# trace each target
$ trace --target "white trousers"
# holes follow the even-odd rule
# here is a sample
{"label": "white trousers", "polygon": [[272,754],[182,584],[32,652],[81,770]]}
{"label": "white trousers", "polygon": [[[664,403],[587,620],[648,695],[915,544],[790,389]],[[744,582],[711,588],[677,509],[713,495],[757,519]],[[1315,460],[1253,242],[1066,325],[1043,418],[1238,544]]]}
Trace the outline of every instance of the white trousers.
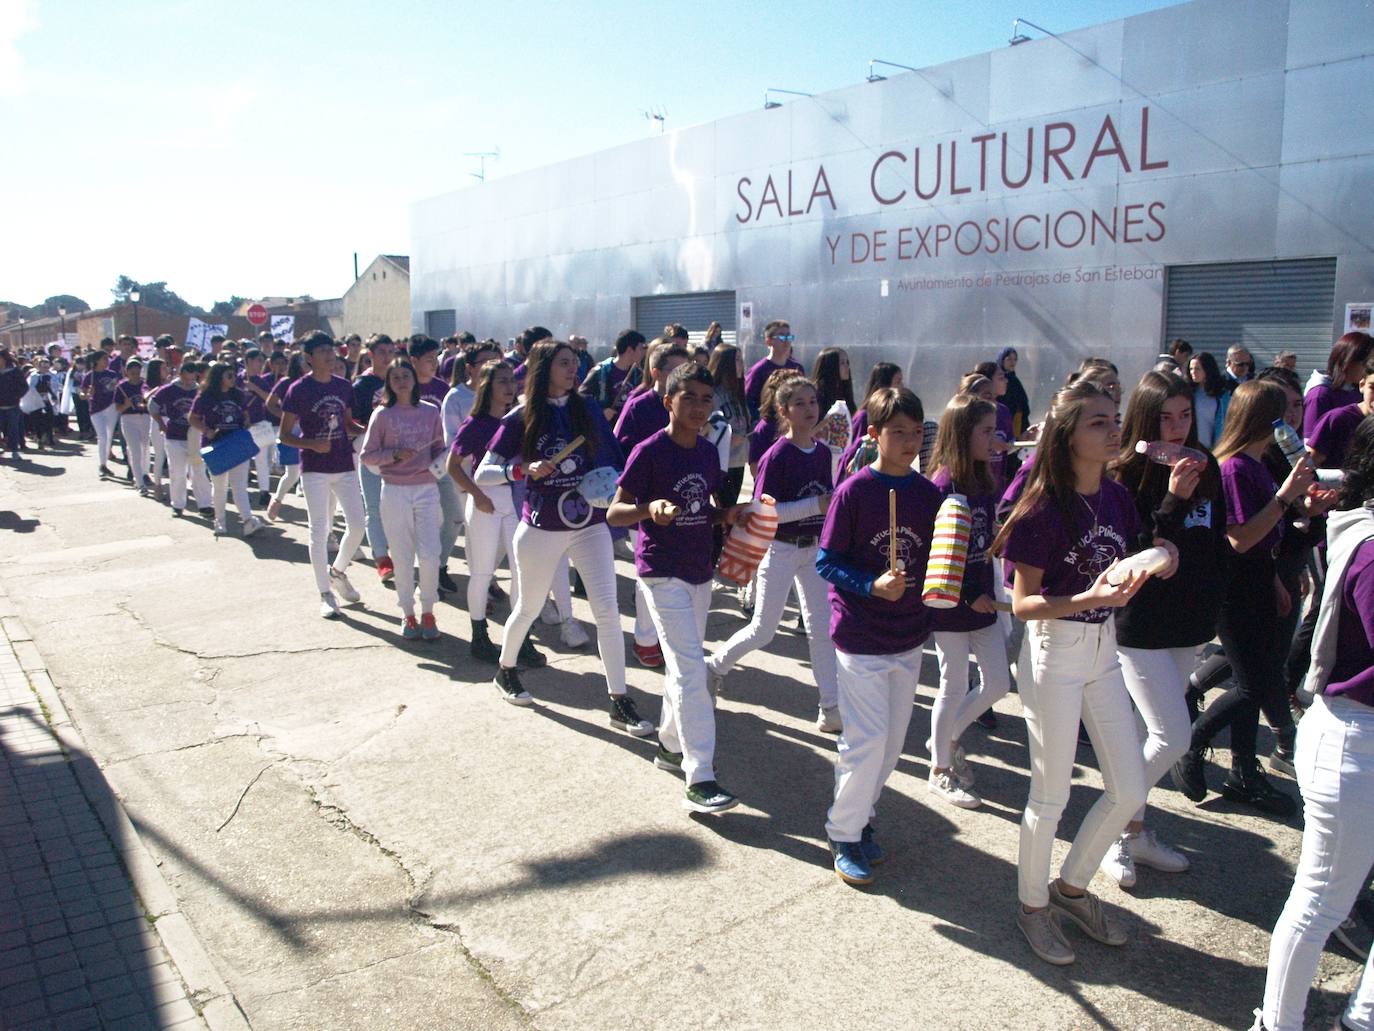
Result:
{"label": "white trousers", "polygon": [[225,518],[229,491],[232,487],[235,505],[243,522],[252,518],[251,500],[248,489],[249,462],[245,461],[222,473],[215,475],[211,478],[211,489],[216,525],[223,525]]}
{"label": "white trousers", "polygon": [[[499,507],[491,513],[485,513],[477,509],[471,497],[465,497],[465,554],[468,567],[467,595],[470,618],[482,622],[487,616],[488,592],[493,576],[503,556],[514,554],[514,536],[519,523],[519,517],[512,506]],[[511,607],[514,612],[519,606],[519,591],[518,578],[512,577]]]}
{"label": "white trousers", "polygon": [[97,412],[92,412],[90,418],[97,435],[97,444],[99,463],[100,468],[106,467],[109,461],[114,430],[119,418],[116,407],[112,404]]}
{"label": "white trousers", "polygon": [[[1307,996],[1326,940],[1348,913],[1367,881],[1374,854],[1374,708],[1346,699],[1318,697],[1298,725],[1295,769],[1304,802],[1305,820],[1301,852],[1292,889],[1271,937],[1262,1021],[1268,1031],[1302,1031]],[[1345,1026],[1357,1031],[1370,1031],[1374,1024],[1374,957],[1372,953],[1342,1018]]]}
{"label": "white trousers", "polygon": [[442,509],[437,481],[416,485],[392,484],[383,479],[381,492],[380,511],[393,561],[397,601],[404,615],[414,616],[415,566],[418,557],[421,611],[431,612],[438,599],[438,581]]}
{"label": "white trousers", "polygon": [[[933,635],[939,669],[939,685],[932,711],[931,750],[934,767],[949,770],[953,760],[953,747],[973,721],[1010,691],[1010,673],[1006,656],[1006,641],[1000,622],[994,621],[990,626],[968,632],[936,631]],[[976,659],[981,674],[979,687],[970,692],[968,688],[970,654]]]}
{"label": "white trousers", "polygon": [[1025,906],[1036,908],[1048,905],[1048,885],[1053,847],[1059,821],[1069,798],[1080,717],[1088,731],[1104,782],[1104,792],[1085,816],[1059,874],[1070,887],[1086,889],[1111,843],[1121,834],[1147,795],[1143,761],[1132,708],[1118,661],[1113,620],[1095,624],[1064,619],[1028,621],[1033,682],[1019,684],[1027,728],[1031,768],[1030,794],[1022,820],[1018,866],[1018,896]]}
{"label": "white trousers", "polygon": [[160,488],[163,482],[162,469],[167,450],[167,442],[165,434],[156,421],[150,418],[149,426],[151,441],[151,474],[156,485]]}
{"label": "white trousers", "polygon": [[500,662],[503,667],[515,667],[519,650],[540,610],[562,560],[568,557],[575,563],[583,580],[596,624],[599,651],[610,695],[625,694],[625,654],[617,605],[614,557],[609,529],[603,522],[574,530],[552,531],[539,529],[522,521],[514,534],[513,551],[519,601],[505,624]]}
{"label": "white trousers", "polygon": [[829,609],[827,585],[816,570],[817,547],[800,548],[787,542],[775,540],[770,546],[758,570],[753,614],[748,625],[735,633],[707,662],[711,671],[724,677],[750,651],[766,647],[771,641],[781,621],[791,587],[795,583],[807,636],[812,673],[818,688],[820,705],[828,709],[838,704],[836,652],[828,633]]}
{"label": "white trousers", "polygon": [[682,753],[684,778],[688,785],[714,779],[715,707],[708,688],[704,641],[711,596],[711,581],[693,585],[677,578],[651,577],[643,580],[649,597],[650,611],[665,658],[664,702],[658,733],[660,744],[669,751]]}
{"label": "white trousers", "polygon": [[126,414],[119,417],[121,432],[125,442],[126,454],[131,470],[132,482],[135,487],[141,487],[148,473],[149,457],[149,429],[150,417],[145,414]]}
{"label": "white trousers", "polygon": [[275,444],[270,443],[260,447],[257,453],[252,460],[255,476],[255,489],[260,492],[270,491],[272,461]]}
{"label": "white trousers", "polygon": [[202,433],[194,427],[188,429],[187,444],[188,473],[198,508],[206,508],[211,506],[211,486],[209,473],[200,454],[202,443]]}
{"label": "white trousers", "polygon": [[195,493],[195,500],[198,506],[206,506],[210,503],[211,491],[208,478],[205,473],[204,465],[191,466],[188,441],[168,439],[166,444],[169,473],[169,489],[171,505],[176,509],[184,509],[187,504],[187,493],[188,475],[193,482]]}
{"label": "white trousers", "polygon": [[345,515],[345,533],[333,564],[335,571],[344,572],[355,556],[363,538],[365,518],[362,498],[356,471],[351,470],[336,473],[304,472],[301,477],[305,495],[310,536],[309,554],[319,593],[330,592],[328,549],[332,507],[334,500]]}
{"label": "white trousers", "polygon": [[878,797],[900,758],[911,717],[923,650],[919,647],[893,655],[854,655],[838,651],[838,703],[843,729],[837,744],[834,795],[826,823],[827,838],[838,843],[859,841],[864,828],[873,818]]}
{"label": "white trousers", "polygon": [[285,498],[300,480],[301,468],[299,461],[295,463],[284,466],[284,470],[273,496],[276,501],[284,502]]}
{"label": "white trousers", "polygon": [[[1118,653],[1125,684],[1138,714],[1137,728],[1142,734],[1146,789],[1153,788],[1190,747],[1191,727],[1186,700],[1188,678],[1197,665],[1195,648],[1139,649],[1118,646]],[[1146,817],[1143,803],[1133,819],[1141,821]]]}
{"label": "white trousers", "polygon": [[[659,640],[651,614],[647,588],[636,576],[634,593],[635,608],[634,640],[637,645],[647,647],[656,644]],[[636,551],[641,530],[635,529],[632,533]],[[567,570],[564,569],[564,579],[567,580]],[[555,605],[559,604],[555,597]]]}

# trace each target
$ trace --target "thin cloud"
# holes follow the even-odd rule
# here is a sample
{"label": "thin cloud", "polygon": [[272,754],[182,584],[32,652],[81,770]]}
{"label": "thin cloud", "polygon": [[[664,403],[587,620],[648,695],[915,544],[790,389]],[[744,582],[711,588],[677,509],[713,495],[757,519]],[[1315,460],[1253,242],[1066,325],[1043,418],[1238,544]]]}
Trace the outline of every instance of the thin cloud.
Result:
{"label": "thin cloud", "polygon": [[20,94],[24,88],[24,61],[18,46],[19,39],[26,33],[38,27],[34,0],[0,0],[0,96],[11,96]]}

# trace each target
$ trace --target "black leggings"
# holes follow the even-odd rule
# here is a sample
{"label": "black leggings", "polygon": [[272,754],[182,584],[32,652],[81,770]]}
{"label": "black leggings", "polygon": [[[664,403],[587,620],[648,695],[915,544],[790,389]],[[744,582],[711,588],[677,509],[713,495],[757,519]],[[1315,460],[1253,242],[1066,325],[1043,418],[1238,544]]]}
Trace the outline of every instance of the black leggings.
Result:
{"label": "black leggings", "polygon": [[[745,467],[727,469],[721,480],[718,495],[720,507],[729,508],[737,503],[741,492]],[[713,552],[713,564],[718,563],[724,544],[727,528],[723,523],[714,527]]]}

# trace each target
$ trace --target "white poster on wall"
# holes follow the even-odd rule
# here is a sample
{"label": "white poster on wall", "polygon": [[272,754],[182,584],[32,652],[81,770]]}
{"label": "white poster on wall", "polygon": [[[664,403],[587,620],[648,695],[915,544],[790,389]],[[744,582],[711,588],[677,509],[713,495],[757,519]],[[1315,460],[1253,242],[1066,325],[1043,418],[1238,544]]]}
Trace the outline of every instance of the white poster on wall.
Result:
{"label": "white poster on wall", "polygon": [[1371,318],[1374,314],[1374,302],[1360,302],[1358,303],[1347,303],[1345,310],[1345,323],[1344,332],[1358,332],[1371,333]]}
{"label": "white poster on wall", "polygon": [[294,315],[272,315],[270,321],[270,331],[273,338],[279,342],[290,343],[294,341]]}

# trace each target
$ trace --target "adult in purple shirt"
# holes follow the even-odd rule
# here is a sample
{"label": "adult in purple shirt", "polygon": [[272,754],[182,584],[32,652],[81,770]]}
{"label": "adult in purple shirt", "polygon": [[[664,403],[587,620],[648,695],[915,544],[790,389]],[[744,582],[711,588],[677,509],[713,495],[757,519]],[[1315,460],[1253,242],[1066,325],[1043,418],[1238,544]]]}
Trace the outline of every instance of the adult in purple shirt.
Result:
{"label": "adult in purple shirt", "polygon": [[[332,619],[340,613],[336,593],[351,605],[362,598],[345,574],[363,539],[365,515],[351,441],[364,430],[352,417],[352,389],[347,379],[333,375],[335,356],[334,341],[323,331],[315,330],[301,344],[310,366],[310,374],[290,385],[284,398],[279,438],[282,444],[301,449],[302,468],[301,481],[305,494],[310,535],[309,552],[320,601],[320,615]],[[345,517],[345,532],[333,564],[329,563],[327,546],[333,496]]]}
{"label": "adult in purple shirt", "polygon": [[1304,411],[1302,433],[1304,440],[1310,439],[1320,418],[1333,408],[1356,403],[1360,400],[1357,385],[1365,374],[1366,363],[1374,353],[1374,337],[1362,332],[1352,332],[1344,335],[1336,341],[1330,352],[1325,373],[1314,371],[1309,379],[1304,397]]}
{"label": "adult in purple shirt", "polygon": [[772,373],[785,367],[805,373],[802,364],[791,357],[795,338],[787,320],[774,320],[767,324],[764,331],[764,343],[768,350],[768,355],[752,366],[746,374],[745,394],[751,417],[758,419],[764,387]]}

